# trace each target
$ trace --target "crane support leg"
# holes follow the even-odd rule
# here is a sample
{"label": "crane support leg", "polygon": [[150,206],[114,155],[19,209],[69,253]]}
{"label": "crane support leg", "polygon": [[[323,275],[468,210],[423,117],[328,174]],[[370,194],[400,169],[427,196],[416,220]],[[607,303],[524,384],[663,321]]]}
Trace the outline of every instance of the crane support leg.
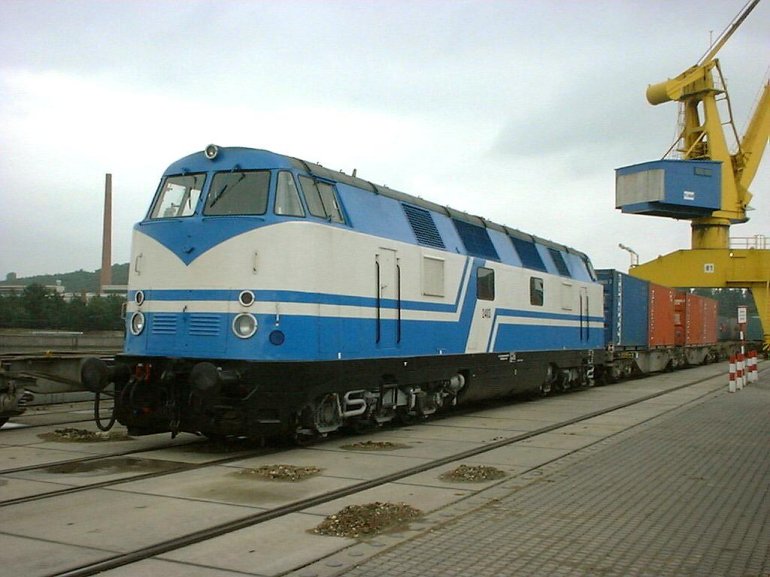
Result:
{"label": "crane support leg", "polygon": [[756,283],[752,288],[752,292],[758,311],[762,325],[764,343],[763,348],[766,353],[770,353],[770,281],[763,283]]}

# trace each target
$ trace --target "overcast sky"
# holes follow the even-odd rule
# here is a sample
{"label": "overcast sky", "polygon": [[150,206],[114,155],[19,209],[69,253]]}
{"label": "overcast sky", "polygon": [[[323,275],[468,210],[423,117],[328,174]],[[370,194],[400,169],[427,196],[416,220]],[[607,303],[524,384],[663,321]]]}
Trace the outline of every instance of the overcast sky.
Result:
{"label": "overcast sky", "polygon": [[[634,247],[643,262],[690,245],[690,226],[684,221],[623,214],[614,208],[614,169],[662,157],[676,135],[677,104],[649,105],[644,97],[647,85],[675,76],[694,63],[742,8],[745,0],[611,0],[320,1],[158,0],[144,1],[0,0],[0,193],[4,202],[0,218],[0,280],[13,271],[20,276],[100,269],[104,174],[113,173],[113,263],[129,261],[131,226],[144,216],[162,171],[176,159],[212,144],[268,149],[357,174],[363,178],[586,251],[597,268],[628,269],[629,256],[617,243]],[[770,1],[759,5],[719,54],[740,135],[743,131],[770,67]],[[754,182],[751,222],[731,228],[731,236],[770,235],[770,150]]]}

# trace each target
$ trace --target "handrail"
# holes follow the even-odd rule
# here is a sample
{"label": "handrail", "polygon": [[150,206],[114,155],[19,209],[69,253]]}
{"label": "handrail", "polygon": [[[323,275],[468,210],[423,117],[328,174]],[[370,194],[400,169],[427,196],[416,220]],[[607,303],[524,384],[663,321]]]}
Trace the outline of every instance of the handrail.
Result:
{"label": "handrail", "polygon": [[730,248],[735,249],[746,249],[767,250],[770,246],[770,238],[764,235],[758,234],[750,237],[730,237]]}

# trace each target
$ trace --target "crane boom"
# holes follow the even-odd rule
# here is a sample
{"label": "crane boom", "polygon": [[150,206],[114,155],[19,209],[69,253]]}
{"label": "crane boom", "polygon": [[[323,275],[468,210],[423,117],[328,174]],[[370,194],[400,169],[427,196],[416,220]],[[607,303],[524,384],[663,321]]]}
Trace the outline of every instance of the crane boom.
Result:
{"label": "crane boom", "polygon": [[649,86],[647,90],[647,98],[649,103],[655,105],[674,100],[680,100],[687,94],[692,95],[704,92],[714,91],[714,86],[711,77],[711,71],[715,64],[716,55],[726,43],[733,34],[758,4],[761,0],[750,0],[695,65],[691,67],[676,77],[660,83]]}
{"label": "crane boom", "polygon": [[761,0],[750,0],[747,4],[720,35],[710,48],[699,60],[697,65],[699,66],[711,61],[732,35]]}
{"label": "crane boom", "polygon": [[756,174],[770,136],[770,80],[765,85],[763,91],[747,129],[741,142],[741,150],[744,156],[742,169],[739,182],[742,188],[748,189]]}

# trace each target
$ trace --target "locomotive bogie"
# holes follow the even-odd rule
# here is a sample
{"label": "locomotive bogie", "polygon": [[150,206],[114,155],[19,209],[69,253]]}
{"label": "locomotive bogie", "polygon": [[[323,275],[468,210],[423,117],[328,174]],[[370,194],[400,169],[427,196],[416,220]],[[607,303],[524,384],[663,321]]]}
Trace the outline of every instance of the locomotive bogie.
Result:
{"label": "locomotive bogie", "polygon": [[[127,424],[131,435],[151,434],[164,431],[200,433],[214,437],[236,435],[257,438],[281,436],[316,437],[344,428],[376,427],[392,421],[422,418],[464,403],[524,394],[547,393],[592,385],[594,360],[590,355],[558,351],[528,354],[506,353],[304,363],[259,363],[224,361],[219,362],[161,359],[136,363],[130,379],[116,386],[119,421]],[[553,359],[565,363],[560,367]]]}

